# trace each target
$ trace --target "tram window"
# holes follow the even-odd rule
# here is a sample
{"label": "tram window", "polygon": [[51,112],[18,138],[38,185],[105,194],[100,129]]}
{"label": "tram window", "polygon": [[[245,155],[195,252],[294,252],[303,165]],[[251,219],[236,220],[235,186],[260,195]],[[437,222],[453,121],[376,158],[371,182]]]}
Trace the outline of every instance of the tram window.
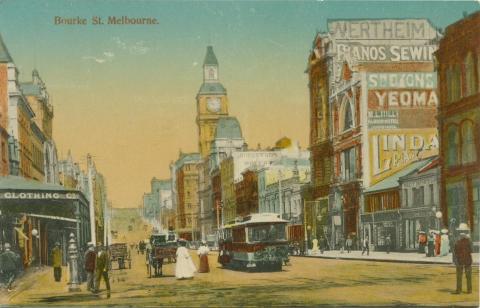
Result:
{"label": "tram window", "polygon": [[277,224],[273,225],[255,226],[249,228],[249,240],[255,242],[260,241],[265,241],[282,240],[286,239],[285,230],[285,225],[281,224]]}

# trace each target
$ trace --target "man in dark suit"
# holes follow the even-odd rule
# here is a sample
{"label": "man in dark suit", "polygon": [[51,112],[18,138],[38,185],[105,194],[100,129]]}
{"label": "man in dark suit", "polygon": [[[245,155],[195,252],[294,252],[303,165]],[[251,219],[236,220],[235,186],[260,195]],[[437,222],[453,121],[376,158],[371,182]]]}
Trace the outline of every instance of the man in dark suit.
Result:
{"label": "man in dark suit", "polygon": [[462,291],[462,278],[463,272],[465,272],[467,283],[467,293],[472,293],[472,282],[471,280],[472,276],[471,272],[472,258],[471,254],[472,252],[472,246],[470,238],[468,234],[469,228],[465,223],[462,223],[457,230],[460,234],[459,239],[456,241],[454,250],[455,250],[456,277],[457,278],[456,285],[456,290],[455,294],[460,294]]}
{"label": "man in dark suit", "polygon": [[97,243],[97,255],[95,267],[96,282],[95,287],[95,293],[99,293],[100,281],[103,276],[106,285],[107,291],[107,298],[110,298],[110,286],[108,273],[109,269],[109,256],[107,250],[103,247],[102,243]]}

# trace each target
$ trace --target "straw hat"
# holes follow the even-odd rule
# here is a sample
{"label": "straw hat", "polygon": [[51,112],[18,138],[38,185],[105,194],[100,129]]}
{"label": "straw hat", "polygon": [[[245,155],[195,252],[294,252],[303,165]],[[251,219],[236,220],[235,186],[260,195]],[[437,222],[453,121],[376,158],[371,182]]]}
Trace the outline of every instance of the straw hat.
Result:
{"label": "straw hat", "polygon": [[470,231],[470,229],[466,223],[460,223],[459,227],[455,230],[460,231]]}

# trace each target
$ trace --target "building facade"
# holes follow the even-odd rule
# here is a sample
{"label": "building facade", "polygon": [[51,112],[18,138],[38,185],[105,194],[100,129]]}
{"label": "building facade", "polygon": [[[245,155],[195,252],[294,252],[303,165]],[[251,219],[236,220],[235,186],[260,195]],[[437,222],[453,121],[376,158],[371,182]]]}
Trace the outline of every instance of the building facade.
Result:
{"label": "building facade", "polygon": [[[328,86],[310,89],[318,92],[327,91],[330,114],[328,131],[333,149],[332,179],[329,195],[329,232],[332,245],[350,235],[360,238],[373,232],[369,227],[361,228],[360,219],[364,204],[363,191],[401,170],[413,162],[438,154],[438,144],[436,116],[438,100],[435,90],[437,85],[433,57],[439,36],[438,32],[426,19],[385,19],[381,20],[329,20],[327,33],[318,34],[310,58],[316,61],[325,61],[326,65],[318,64],[323,72],[317,75],[328,76]],[[312,152],[312,167],[315,171],[320,156]],[[318,116],[318,110],[311,108],[317,115],[311,114],[311,123]],[[311,134],[322,130],[311,124]],[[312,73],[316,66],[310,64]],[[311,99],[319,96],[311,93]]]}
{"label": "building facade", "polygon": [[187,240],[200,240],[200,229],[199,220],[200,208],[198,194],[198,164],[201,163],[201,158],[199,153],[180,153],[179,159],[175,163],[175,170],[176,205],[176,230],[179,236]]}
{"label": "building facade", "polygon": [[444,225],[453,229],[461,223],[467,223],[471,229],[474,243],[478,246],[479,238],[478,227],[480,223],[480,166],[478,156],[480,145],[479,125],[480,119],[480,36],[478,29],[480,22],[480,12],[476,12],[447,27],[437,52],[440,101],[439,114],[440,150],[441,182],[440,196]]}
{"label": "building facade", "polygon": [[13,62],[13,61],[5,45],[1,36],[0,37],[0,176],[5,176],[10,173],[9,166],[9,151],[8,147],[9,143],[8,124],[8,109],[9,105],[8,82],[8,64]]}

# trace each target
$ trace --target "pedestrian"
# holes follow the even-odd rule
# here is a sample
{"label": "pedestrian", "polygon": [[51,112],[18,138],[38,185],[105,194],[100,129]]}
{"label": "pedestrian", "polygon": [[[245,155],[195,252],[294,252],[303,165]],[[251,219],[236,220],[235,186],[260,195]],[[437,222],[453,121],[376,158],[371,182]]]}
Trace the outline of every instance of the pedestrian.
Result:
{"label": "pedestrian", "polygon": [[177,248],[176,255],[177,261],[176,259],[175,275],[177,279],[192,279],[196,271],[197,271],[189,253],[186,247],[187,241],[182,239],[179,242],[180,246]]}
{"label": "pedestrian", "polygon": [[449,252],[450,246],[449,240],[448,231],[447,229],[442,229],[441,232],[442,233],[441,237],[440,252],[440,256],[447,256]]}
{"label": "pedestrian", "polygon": [[419,247],[419,251],[417,252],[424,254],[422,253],[426,253],[426,249],[427,239],[426,233],[423,231],[419,231],[418,239]]}
{"label": "pedestrian", "polygon": [[62,274],[62,261],[63,255],[62,251],[60,247],[60,243],[56,241],[55,246],[52,250],[52,262],[54,273],[54,278],[56,282],[60,282]]}
{"label": "pedestrian", "polygon": [[91,291],[91,292],[95,291],[94,280],[94,276],[96,260],[96,254],[95,250],[94,245],[91,241],[87,245],[88,247],[84,257],[85,261],[85,263],[84,268],[87,275],[87,290]]}
{"label": "pedestrian", "polygon": [[430,230],[428,235],[427,242],[427,257],[433,257],[434,255],[434,235],[432,230]]}
{"label": "pedestrian", "polygon": [[362,248],[362,254],[363,256],[366,250],[367,253],[367,257],[369,254],[369,240],[368,236],[365,236],[363,241]]}
{"label": "pedestrian", "polygon": [[441,238],[440,231],[439,233],[438,230],[434,232],[434,252],[435,256],[439,256],[440,254]]}
{"label": "pedestrian", "polygon": [[457,231],[461,232],[459,238],[455,244],[455,251],[456,279],[456,290],[455,294],[460,294],[462,291],[462,278],[463,272],[465,272],[467,283],[467,293],[472,293],[472,276],[471,272],[472,258],[471,254],[472,252],[471,242],[470,238],[468,234],[469,228],[465,223],[461,223]]}
{"label": "pedestrian", "polygon": [[391,249],[391,239],[390,235],[387,235],[387,236],[385,240],[386,249],[386,253],[389,254]]}
{"label": "pedestrian", "polygon": [[16,277],[17,272],[19,268],[20,256],[11,250],[11,247],[9,243],[4,243],[4,251],[0,255],[0,262],[1,268],[5,277],[6,283],[6,288],[8,292],[12,291],[13,283]]}
{"label": "pedestrian", "polygon": [[347,249],[347,253],[350,253],[352,249],[353,241],[350,235],[349,236],[348,234],[347,239],[345,244]]}
{"label": "pedestrian", "polygon": [[109,258],[108,253],[103,246],[103,244],[99,242],[97,245],[97,254],[95,268],[95,293],[98,293],[100,288],[100,282],[102,277],[105,282],[107,293],[107,298],[110,298],[110,293],[111,293],[108,273],[109,269]]}
{"label": "pedestrian", "polygon": [[199,257],[200,261],[200,264],[198,272],[201,273],[208,273],[209,271],[208,253],[210,252],[210,251],[205,241],[202,241],[201,245],[198,250],[197,253]]}
{"label": "pedestrian", "polygon": [[[312,254],[318,254],[319,249],[318,245],[318,241],[315,237],[312,241]],[[321,237],[321,241],[323,241],[323,237]],[[323,251],[322,252],[323,254]]]}

